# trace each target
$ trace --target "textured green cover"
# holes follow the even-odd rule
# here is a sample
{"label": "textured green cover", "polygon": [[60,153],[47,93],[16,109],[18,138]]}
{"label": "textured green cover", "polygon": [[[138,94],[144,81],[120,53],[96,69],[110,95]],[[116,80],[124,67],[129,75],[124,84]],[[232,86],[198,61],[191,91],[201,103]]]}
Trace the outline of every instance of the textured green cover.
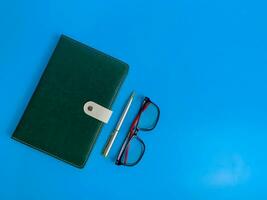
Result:
{"label": "textured green cover", "polygon": [[128,65],[125,63],[78,42],[66,36],[62,35],[31,99],[12,137],[17,140],[30,146],[47,153],[80,168],[84,166],[100,132],[103,123],[85,114],[83,108],[84,104],[88,101],[93,101],[111,110],[111,106],[128,71]]}

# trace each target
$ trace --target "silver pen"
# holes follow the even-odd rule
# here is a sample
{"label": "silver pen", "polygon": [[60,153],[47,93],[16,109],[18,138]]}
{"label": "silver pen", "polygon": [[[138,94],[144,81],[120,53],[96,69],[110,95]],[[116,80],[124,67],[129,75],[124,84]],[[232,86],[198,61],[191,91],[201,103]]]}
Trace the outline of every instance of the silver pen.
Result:
{"label": "silver pen", "polygon": [[127,103],[119,120],[116,126],[116,127],[111,134],[107,142],[104,150],[103,153],[104,156],[107,157],[112,146],[118,133],[125,118],[127,114],[134,97],[135,93],[133,91]]}

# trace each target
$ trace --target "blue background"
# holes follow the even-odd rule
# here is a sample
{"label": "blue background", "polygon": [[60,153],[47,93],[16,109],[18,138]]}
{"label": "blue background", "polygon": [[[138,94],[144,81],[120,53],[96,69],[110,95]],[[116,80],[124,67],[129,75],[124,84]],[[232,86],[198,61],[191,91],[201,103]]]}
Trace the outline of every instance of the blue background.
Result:
{"label": "blue background", "polygon": [[[26,199],[30,200],[67,199],[106,199],[113,200],[128,199],[181,199],[185,200],[206,199],[231,199],[266,199],[267,162],[266,158],[267,144],[267,92],[267,54],[266,1],[230,0],[219,1],[213,0],[142,1],[56,0],[35,1],[31,0],[0,0],[0,161],[0,199]],[[29,100],[59,38],[62,33],[125,61],[130,64],[130,72],[113,107],[114,114],[110,123],[103,128],[98,140],[85,168],[80,170],[10,139],[11,135],[17,124]],[[159,123],[153,134],[140,134],[148,147],[141,163],[133,168],[118,167],[114,165],[114,158],[144,95],[148,96],[161,107],[162,115]],[[138,94],[113,148],[109,159],[102,158],[101,152],[105,142],[116,122],[124,104],[133,89]]]}

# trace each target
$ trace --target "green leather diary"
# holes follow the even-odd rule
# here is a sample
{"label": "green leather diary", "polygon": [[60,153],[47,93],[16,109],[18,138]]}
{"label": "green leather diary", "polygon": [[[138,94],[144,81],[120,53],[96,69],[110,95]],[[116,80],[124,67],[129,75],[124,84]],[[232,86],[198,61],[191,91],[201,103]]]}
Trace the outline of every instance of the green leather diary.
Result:
{"label": "green leather diary", "polygon": [[[128,65],[120,60],[114,58],[63,35],[62,35],[39,82],[39,83],[12,137],[21,142],[53,156],[77,167],[82,168],[85,164],[99,134],[104,121],[108,119],[111,113],[110,111],[112,104],[116,97],[120,87],[126,76],[128,71]],[[90,112],[97,113],[91,116]]]}

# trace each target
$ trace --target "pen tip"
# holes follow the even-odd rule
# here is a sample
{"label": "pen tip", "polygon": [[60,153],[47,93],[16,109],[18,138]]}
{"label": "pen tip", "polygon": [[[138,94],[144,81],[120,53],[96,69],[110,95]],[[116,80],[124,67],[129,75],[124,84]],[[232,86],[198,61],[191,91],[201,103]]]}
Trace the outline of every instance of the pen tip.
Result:
{"label": "pen tip", "polygon": [[132,90],[131,97],[134,97],[135,96],[135,92],[133,91]]}

